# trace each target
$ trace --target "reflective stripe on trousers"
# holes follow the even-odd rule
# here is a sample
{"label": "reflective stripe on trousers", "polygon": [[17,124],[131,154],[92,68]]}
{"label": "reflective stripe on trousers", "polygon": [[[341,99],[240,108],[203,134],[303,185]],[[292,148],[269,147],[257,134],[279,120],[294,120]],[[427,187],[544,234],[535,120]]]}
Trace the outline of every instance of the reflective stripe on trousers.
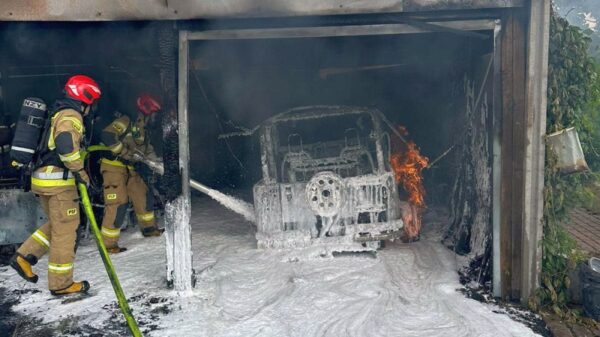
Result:
{"label": "reflective stripe on trousers", "polygon": [[154,220],[154,212],[147,212],[149,213],[136,214],[137,219],[140,221],[148,222]]}
{"label": "reflective stripe on trousers", "polygon": [[74,267],[74,263],[68,263],[64,264],[52,263],[49,262],[48,267],[48,271],[53,273],[57,273],[61,274],[70,272]]}
{"label": "reflective stripe on trousers", "polygon": [[113,229],[106,227],[102,227],[101,232],[104,236],[111,238],[118,238],[120,235],[120,229]]}
{"label": "reflective stripe on trousers", "polygon": [[38,229],[32,234],[32,238],[38,243],[46,249],[48,249],[50,245],[49,239],[47,237],[45,233]]}

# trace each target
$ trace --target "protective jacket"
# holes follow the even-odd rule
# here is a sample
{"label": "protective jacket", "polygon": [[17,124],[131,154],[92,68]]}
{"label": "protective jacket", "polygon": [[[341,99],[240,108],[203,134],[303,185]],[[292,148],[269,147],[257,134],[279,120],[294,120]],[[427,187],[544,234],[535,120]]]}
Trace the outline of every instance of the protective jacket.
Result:
{"label": "protective jacket", "polygon": [[101,171],[103,178],[104,201],[105,205],[102,226],[102,231],[104,242],[109,249],[118,246],[118,240],[120,236],[120,228],[126,212],[128,202],[132,201],[138,223],[143,234],[153,233],[156,229],[153,207],[153,201],[152,194],[142,178],[135,170],[132,164],[133,154],[136,152],[148,158],[157,159],[154,150],[150,143],[144,117],[140,116],[133,124],[127,116],[121,116],[115,120],[102,131],[102,142],[109,147],[111,154],[101,160]]}
{"label": "protective jacket", "polygon": [[121,162],[123,167],[130,164],[133,158],[133,154],[137,152],[155,161],[156,157],[153,147],[150,143],[148,137],[145,123],[145,119],[141,116],[137,118],[135,122],[130,122],[129,116],[121,116],[113,121],[110,125],[105,128],[102,133],[102,142],[110,149],[112,156],[105,159]]}
{"label": "protective jacket", "polygon": [[81,108],[81,103],[70,99],[64,99],[56,102],[51,114],[51,121],[49,129],[41,151],[39,162],[36,169],[32,175],[32,191],[37,194],[44,195],[51,195],[61,191],[72,189],[76,190],[75,185],[74,173],[81,174],[87,176],[83,170],[84,166],[80,153],[80,146],[85,130],[81,113],[79,111]]}

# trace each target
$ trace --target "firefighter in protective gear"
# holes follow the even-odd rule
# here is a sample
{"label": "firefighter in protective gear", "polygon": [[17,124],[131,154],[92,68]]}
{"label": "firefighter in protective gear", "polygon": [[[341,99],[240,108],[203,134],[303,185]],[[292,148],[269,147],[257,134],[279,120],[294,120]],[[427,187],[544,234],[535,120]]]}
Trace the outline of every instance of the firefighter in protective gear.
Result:
{"label": "firefighter in protective gear", "polygon": [[56,101],[50,113],[50,127],[44,134],[39,159],[31,179],[31,189],[39,198],[44,211],[49,220],[31,235],[18,250],[11,260],[10,265],[26,280],[35,283],[39,278],[31,269],[45,253],[49,251],[48,268],[48,286],[52,294],[56,296],[88,291],[89,285],[88,281],[74,282],[73,276],[76,240],[76,232],[80,222],[78,198],[76,183],[81,182],[89,186],[89,178],[84,169],[84,164],[80,156],[80,144],[84,136],[83,116],[89,114],[93,104],[100,98],[101,92],[97,83],[88,76],[76,75],[68,80],[65,86],[65,98]]}
{"label": "firefighter in protective gear", "polygon": [[137,119],[133,122],[125,115],[118,117],[102,131],[102,142],[111,150],[111,156],[102,159],[100,168],[103,178],[104,214],[101,233],[105,244],[110,253],[119,253],[125,251],[125,247],[119,247],[120,228],[126,213],[129,201],[133,203],[134,210],[141,232],[145,237],[160,236],[164,230],[157,228],[153,208],[153,200],[152,195],[144,181],[133,165],[135,152],[149,158],[158,159],[151,144],[147,128],[150,121],[161,108],[160,104],[157,99],[149,95],[140,95],[137,100],[137,106],[139,111]]}

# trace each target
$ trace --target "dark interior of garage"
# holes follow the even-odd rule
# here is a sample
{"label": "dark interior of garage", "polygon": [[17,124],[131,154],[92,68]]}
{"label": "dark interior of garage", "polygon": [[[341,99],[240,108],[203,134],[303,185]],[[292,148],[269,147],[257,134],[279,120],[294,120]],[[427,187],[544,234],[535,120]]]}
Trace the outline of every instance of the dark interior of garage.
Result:
{"label": "dark interior of garage", "polygon": [[[261,178],[258,135],[218,138],[219,135],[237,133],[254,129],[270,117],[296,107],[322,105],[370,107],[380,110],[394,126],[405,126],[411,139],[421,148],[421,153],[433,160],[454,145],[460,143],[465,131],[465,80],[480,81],[475,86],[479,89],[493,46],[492,34],[481,32],[477,36],[443,33],[379,36],[286,39],[196,41],[190,47],[190,133],[191,173],[197,179],[221,187],[248,189]],[[429,201],[447,203],[456,168],[456,155],[450,153],[430,169],[425,171],[425,182]],[[330,125],[324,125],[314,133],[331,133]],[[391,129],[384,125],[383,130],[395,137]],[[482,67],[471,68],[474,63]]]}
{"label": "dark interior of garage", "polygon": [[[295,107],[321,105],[352,106],[375,108],[382,112],[394,127],[404,126],[408,132],[408,138],[414,141],[431,162],[455,144],[460,145],[465,131],[465,83],[469,82],[478,92],[493,49],[493,31],[468,32],[442,31],[434,33],[347,37],[259,39],[212,41],[196,41],[191,44],[189,90],[191,173],[192,177],[215,188],[240,190],[249,197],[252,185],[261,179],[260,154],[257,135],[218,137],[228,134],[252,130],[271,117]],[[0,30],[6,47],[0,58],[2,89],[1,115],[5,125],[13,124],[23,98],[39,97],[50,103],[62,93],[61,85],[70,74],[85,73],[97,79],[104,93],[99,105],[94,130],[95,137],[116,111],[134,115],[134,99],[141,91],[161,95],[154,23],[144,22],[117,23],[5,23]],[[459,163],[457,146],[431,168],[423,171],[428,204],[447,204]],[[161,133],[158,122],[152,139],[160,153]],[[330,133],[330,126],[317,127],[313,133]],[[395,137],[388,124],[382,130]]]}

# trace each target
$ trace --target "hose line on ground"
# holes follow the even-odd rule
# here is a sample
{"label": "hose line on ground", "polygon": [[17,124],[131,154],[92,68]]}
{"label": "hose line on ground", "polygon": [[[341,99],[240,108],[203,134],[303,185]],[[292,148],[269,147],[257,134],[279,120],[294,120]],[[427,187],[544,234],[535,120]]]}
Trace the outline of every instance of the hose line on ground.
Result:
{"label": "hose line on ground", "polygon": [[129,330],[134,337],[141,337],[142,335],[129,306],[126,298],[115,271],[107,250],[104,244],[93,212],[91,203],[88,195],[86,185],[79,183],[78,186],[79,192],[84,208],[85,213],[87,216],[103,262],[118,301],[119,306],[126,320]]}

